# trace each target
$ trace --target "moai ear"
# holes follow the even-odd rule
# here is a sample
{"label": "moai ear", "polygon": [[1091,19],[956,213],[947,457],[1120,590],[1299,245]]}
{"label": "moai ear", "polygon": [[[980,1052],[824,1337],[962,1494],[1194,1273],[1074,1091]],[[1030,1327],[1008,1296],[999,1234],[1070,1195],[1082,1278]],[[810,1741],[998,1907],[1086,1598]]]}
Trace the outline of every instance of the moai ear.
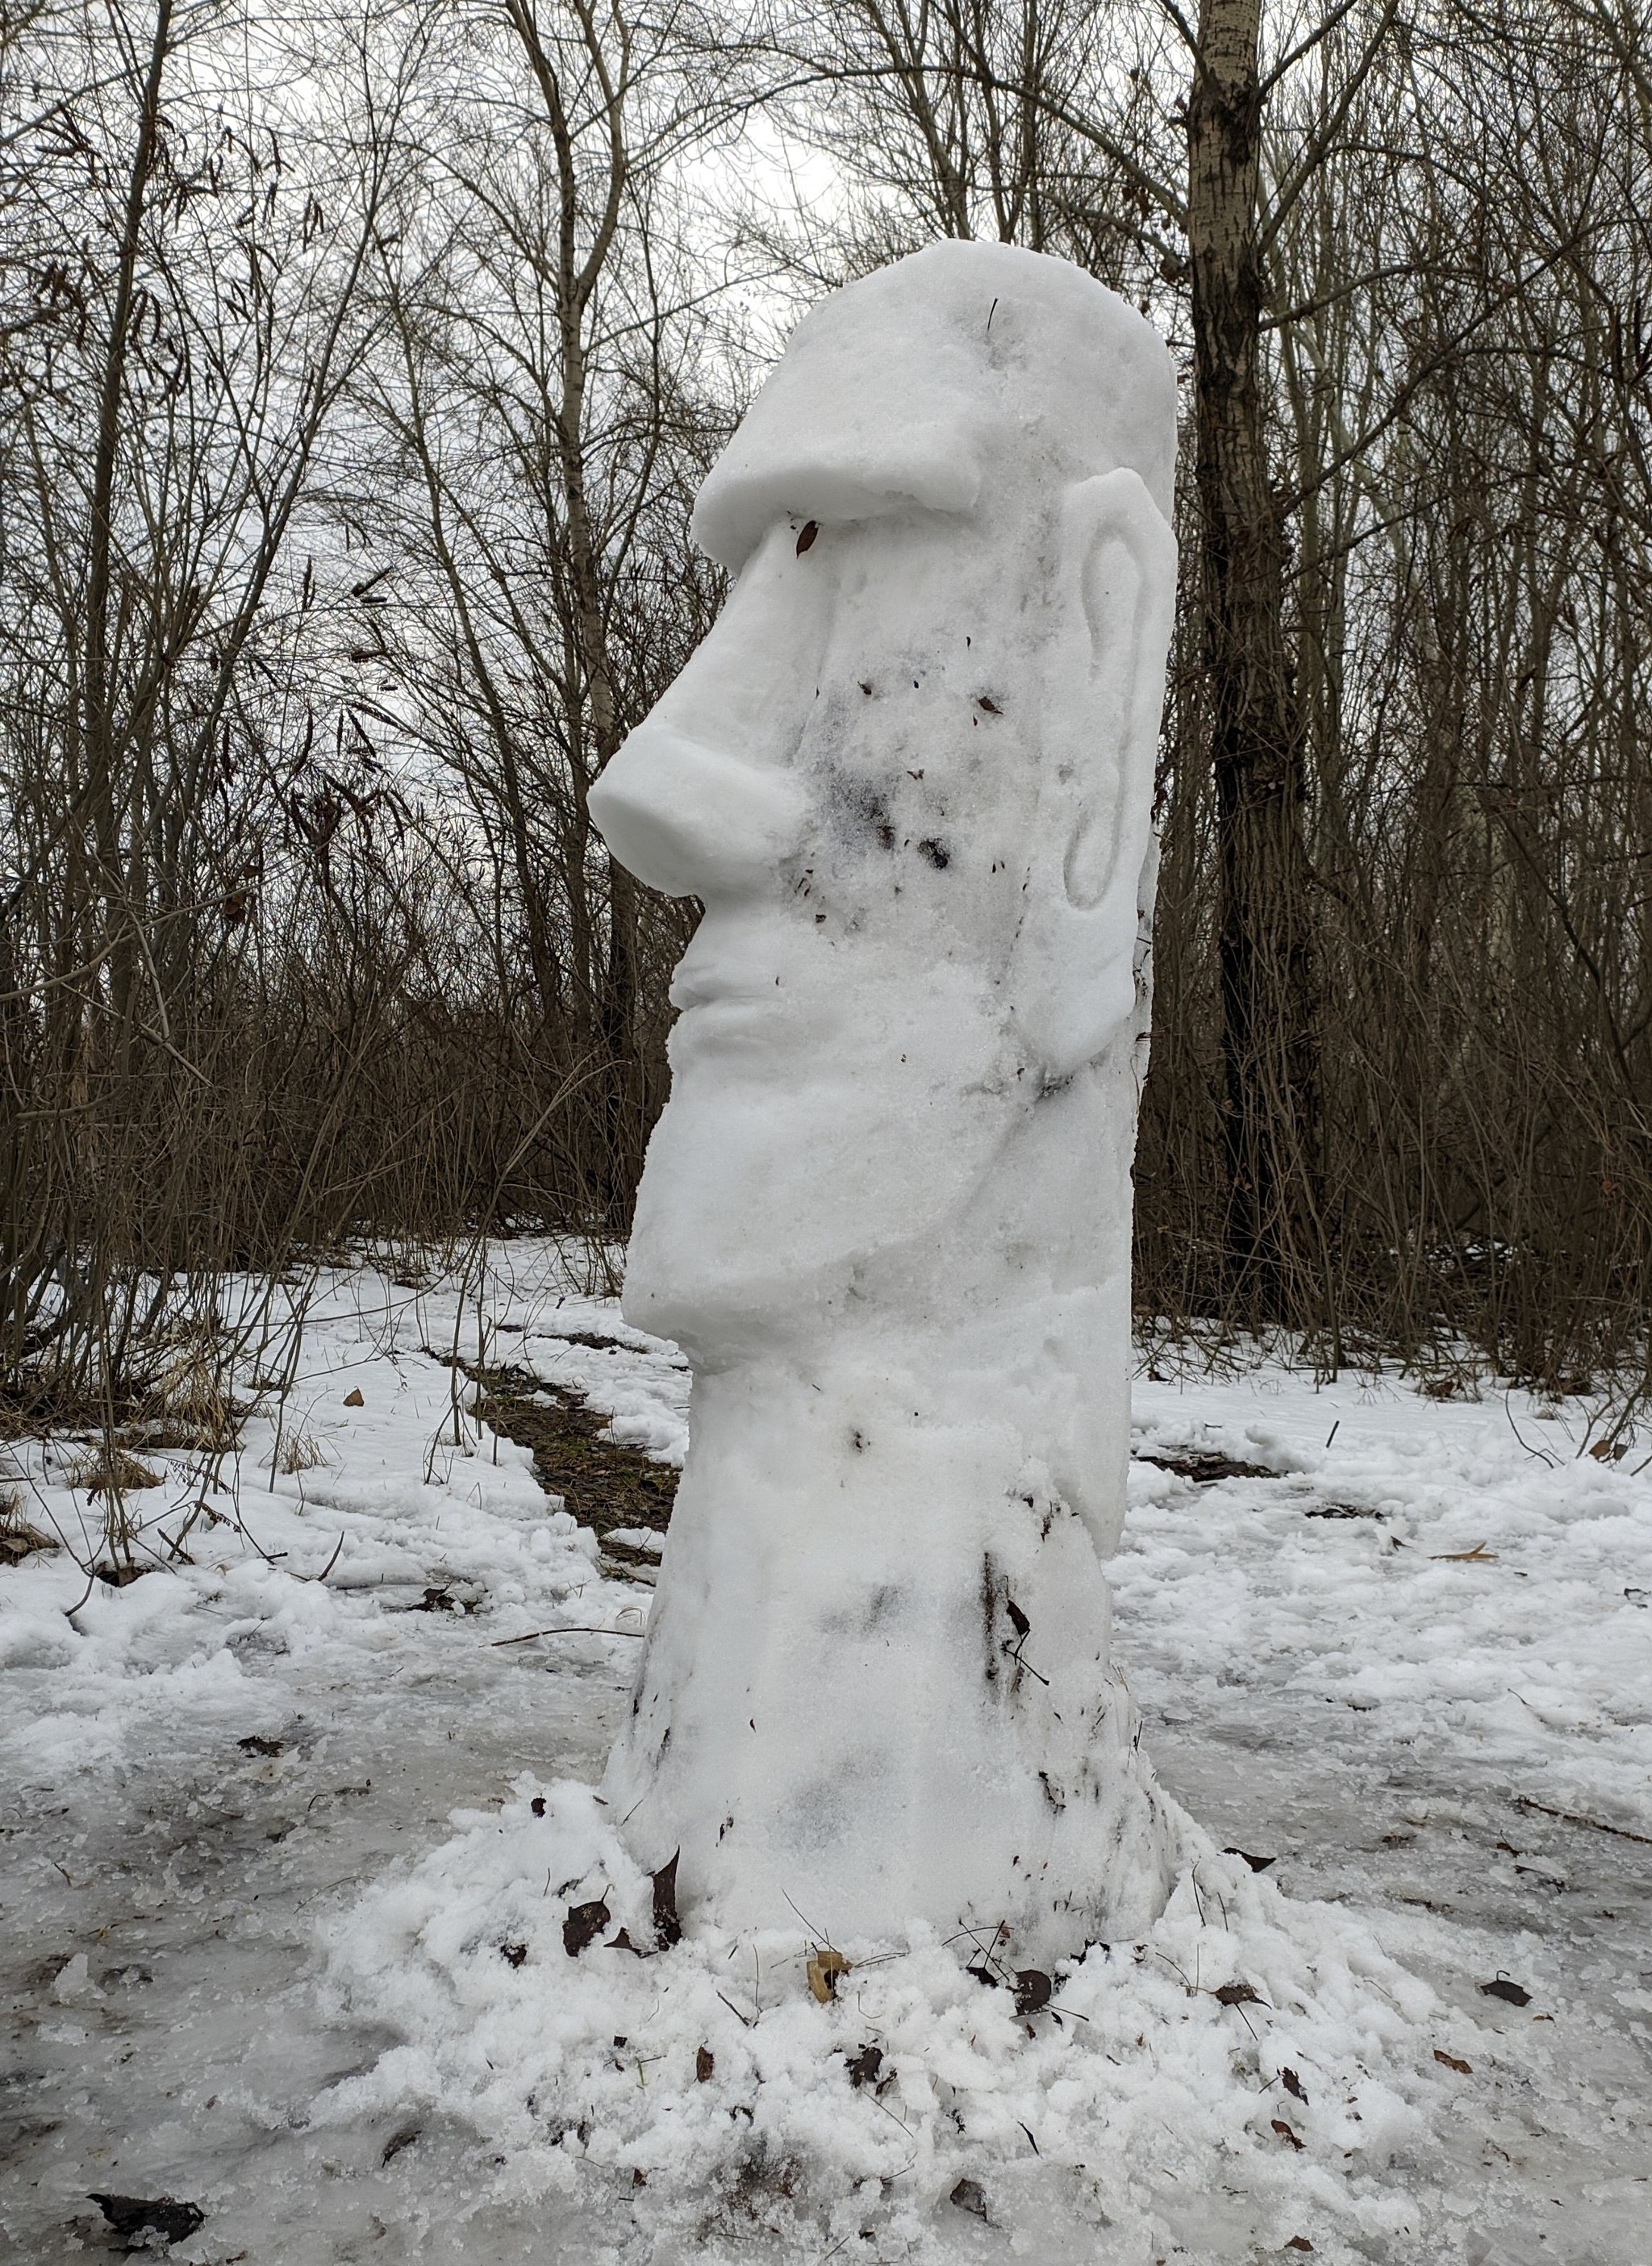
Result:
{"label": "moai ear", "polygon": [[1062,504],[1055,626],[1047,670],[1043,763],[1026,917],[1016,947],[1012,990],[1017,1023],[1047,1080],[1062,1080],[1097,1056],[1130,1018],[1135,1002],[1135,954],[1142,915],[1137,892],[1151,873],[1152,796],[1166,665],[1173,619],[1177,553],[1173,535],[1138,474],[1124,467],[1070,488]]}

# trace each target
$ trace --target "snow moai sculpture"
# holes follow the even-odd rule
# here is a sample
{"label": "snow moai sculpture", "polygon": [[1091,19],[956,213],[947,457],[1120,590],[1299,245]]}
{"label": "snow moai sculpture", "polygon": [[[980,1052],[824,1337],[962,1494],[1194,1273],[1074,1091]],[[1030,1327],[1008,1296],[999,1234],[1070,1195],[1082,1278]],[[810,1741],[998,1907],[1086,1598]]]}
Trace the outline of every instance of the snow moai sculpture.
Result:
{"label": "snow moai sculpture", "polygon": [[944,242],[830,296],[807,315],[697,499],[696,539],[738,578],[714,630],[593,790],[589,808],[614,856],[645,882],[705,906],[673,984],[672,1091],[647,1154],[624,1296],[628,1319],[681,1343],[693,1369],[690,1447],[639,1681],[603,1787],[628,1846],[651,1871],[678,1852],[681,1908],[735,1929],[810,1926],[838,1942],[890,1938],[909,1922],[1005,1929],[1016,1955],[1045,1962],[1156,1918],[1172,1880],[1171,1835],[1110,1656],[1106,1558],[1118,1541],[1127,1470],[1131,1159],[1146,1029],[1153,769],[1173,599],[1174,378],[1162,342],[1125,303],[1069,264],[1003,245]]}

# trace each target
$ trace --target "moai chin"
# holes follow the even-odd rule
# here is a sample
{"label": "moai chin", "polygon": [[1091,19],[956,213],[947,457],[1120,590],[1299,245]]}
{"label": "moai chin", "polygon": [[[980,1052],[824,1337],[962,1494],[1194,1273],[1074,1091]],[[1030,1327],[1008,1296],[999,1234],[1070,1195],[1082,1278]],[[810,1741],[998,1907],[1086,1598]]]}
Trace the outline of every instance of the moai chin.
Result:
{"label": "moai chin", "polygon": [[630,1321],[680,1342],[693,1368],[690,1447],[637,1688],[603,1784],[611,1815],[650,1870],[678,1852],[681,1906],[735,1929],[795,1926],[800,1911],[838,1941],[894,1937],[908,1921],[1007,1928],[1017,1955],[1046,1961],[1145,1926],[1168,1894],[1172,1836],[1111,1661],[1106,1558],[1118,1541],[1127,1472],[1131,1159],[1146,1037],[1154,762],[1173,600],[1174,377],[1149,324],[1073,266],[1002,245],[946,241],[829,296],[805,318],[698,498],[696,538],[738,578],[714,631],[591,793],[590,811],[617,859],[646,882],[705,907],[673,984],[672,1094],[647,1151],[623,1303]]}

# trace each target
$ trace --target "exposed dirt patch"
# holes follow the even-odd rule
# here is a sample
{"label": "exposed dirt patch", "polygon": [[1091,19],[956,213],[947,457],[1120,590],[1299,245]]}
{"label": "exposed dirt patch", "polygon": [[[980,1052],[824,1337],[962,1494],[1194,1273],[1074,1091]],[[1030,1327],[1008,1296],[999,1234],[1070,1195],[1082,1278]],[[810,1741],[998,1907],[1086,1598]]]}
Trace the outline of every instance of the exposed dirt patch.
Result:
{"label": "exposed dirt patch", "polygon": [[531,1450],[537,1478],[548,1491],[562,1495],[574,1517],[594,1530],[606,1553],[618,1565],[652,1569],[658,1562],[654,1554],[609,1540],[614,1530],[640,1527],[664,1533],[674,1505],[678,1473],[639,1450],[603,1436],[610,1420],[571,1391],[546,1384],[524,1369],[460,1365],[482,1392],[474,1413],[498,1433]]}

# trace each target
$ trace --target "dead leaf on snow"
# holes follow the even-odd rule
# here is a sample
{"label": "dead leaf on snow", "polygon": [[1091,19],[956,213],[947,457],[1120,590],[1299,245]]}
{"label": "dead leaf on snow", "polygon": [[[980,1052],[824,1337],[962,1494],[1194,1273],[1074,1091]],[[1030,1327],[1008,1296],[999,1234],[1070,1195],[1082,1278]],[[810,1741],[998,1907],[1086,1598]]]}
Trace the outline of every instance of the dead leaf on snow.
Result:
{"label": "dead leaf on snow", "polygon": [[1238,1847],[1226,1847],[1222,1853],[1240,1856],[1254,1873],[1259,1873],[1267,1869],[1277,1861],[1276,1856],[1259,1856]]}
{"label": "dead leaf on snow", "polygon": [[1051,1998],[1053,1986],[1050,1977],[1041,1970],[1019,1970],[1016,1975],[1015,2012],[1023,2016],[1044,2008]]}
{"label": "dead leaf on snow", "polygon": [[128,2249],[149,2247],[147,2237],[157,2234],[165,2244],[186,2240],[204,2223],[206,2213],[194,2202],[175,2200],[170,2197],[143,2198],[93,2192],[89,2198],[98,2204],[106,2223],[118,2233],[127,2236]]}
{"label": "dead leaf on snow", "polygon": [[680,1849],[668,1863],[651,1875],[653,1888],[653,1917],[656,1940],[661,1948],[669,1948],[681,1941],[683,1931],[676,1906],[676,1877]]}
{"label": "dead leaf on snow", "polygon": [[577,1957],[605,1928],[611,1916],[604,1899],[595,1899],[569,1908],[564,1922],[563,1937],[566,1950],[569,1955]]}
{"label": "dead leaf on snow", "polygon": [[850,1970],[850,1963],[841,1953],[830,1947],[818,1947],[808,1960],[806,1970],[808,1985],[814,1997],[822,2005],[835,1999],[837,1976]]}
{"label": "dead leaf on snow", "polygon": [[57,1549],[60,1546],[55,1540],[19,1520],[0,1524],[0,1566],[14,1566],[21,1564],[29,1554]]}

